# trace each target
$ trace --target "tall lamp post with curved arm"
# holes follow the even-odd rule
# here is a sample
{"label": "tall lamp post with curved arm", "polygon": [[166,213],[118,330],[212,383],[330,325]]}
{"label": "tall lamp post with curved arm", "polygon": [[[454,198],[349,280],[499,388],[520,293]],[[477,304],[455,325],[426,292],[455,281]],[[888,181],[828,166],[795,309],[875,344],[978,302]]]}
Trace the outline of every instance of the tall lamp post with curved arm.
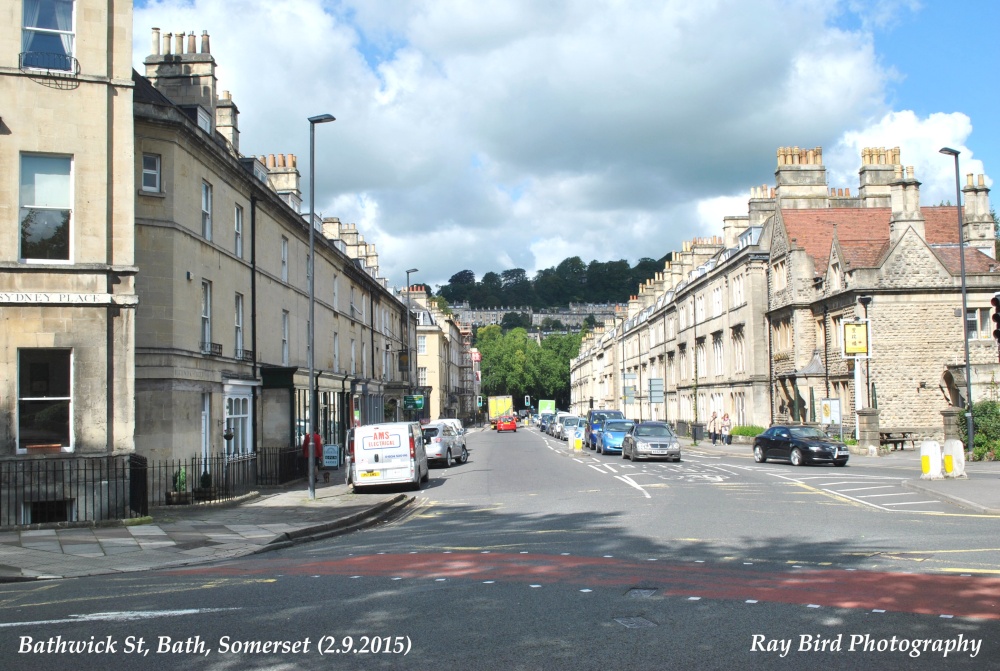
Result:
{"label": "tall lamp post with curved arm", "polygon": [[314,455],[316,447],[312,443],[317,431],[317,417],[316,406],[318,401],[315,386],[314,354],[315,344],[315,194],[315,124],[335,121],[335,117],[329,114],[322,114],[308,118],[310,126],[310,202],[308,226],[309,230],[308,284],[309,294],[308,354],[309,418],[308,438],[309,442],[308,462],[309,500],[315,500],[315,462]]}
{"label": "tall lamp post with curved arm", "polygon": [[957,214],[960,256],[962,314],[967,404],[967,412],[966,416],[968,441],[966,449],[972,451],[974,444],[973,406],[969,344],[966,268],[965,261],[965,246],[962,216],[959,159],[959,151],[945,146],[938,151],[954,158],[956,188],[956,208]]}

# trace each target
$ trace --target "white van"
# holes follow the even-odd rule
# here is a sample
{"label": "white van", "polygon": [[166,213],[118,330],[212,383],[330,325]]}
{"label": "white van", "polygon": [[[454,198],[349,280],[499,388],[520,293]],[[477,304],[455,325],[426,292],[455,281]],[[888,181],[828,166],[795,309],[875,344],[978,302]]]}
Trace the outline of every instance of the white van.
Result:
{"label": "white van", "polygon": [[419,422],[396,422],[358,426],[353,431],[353,439],[349,445],[350,467],[349,476],[356,492],[366,487],[381,485],[409,483],[413,489],[418,489],[429,479],[429,469],[424,441]]}

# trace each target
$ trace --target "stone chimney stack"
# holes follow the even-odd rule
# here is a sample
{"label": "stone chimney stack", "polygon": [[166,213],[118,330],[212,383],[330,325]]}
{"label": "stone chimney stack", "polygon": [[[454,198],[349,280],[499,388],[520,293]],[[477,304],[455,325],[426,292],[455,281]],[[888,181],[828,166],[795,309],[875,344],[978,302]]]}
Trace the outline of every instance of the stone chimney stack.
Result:
{"label": "stone chimney stack", "polygon": [[976,183],[973,183],[973,174],[969,173],[967,177],[967,184],[962,190],[964,198],[963,237],[970,247],[975,247],[992,258],[996,258],[994,240],[994,222],[990,210],[990,204],[988,196],[990,190],[985,184],[985,176],[980,174]]}
{"label": "stone chimney stack", "polygon": [[797,147],[782,147],[777,150],[776,191],[779,207],[787,209],[827,208],[828,189],[825,168],[822,161],[822,148],[804,149]]}
{"label": "stone chimney stack", "polygon": [[[209,41],[207,31],[203,32],[200,52],[195,52],[195,37],[193,31],[187,41],[187,50],[185,51],[185,32],[162,35],[162,51],[159,47],[161,36],[159,28],[153,28],[152,38],[155,43],[153,53],[144,60],[145,75],[156,89],[180,107],[189,111],[193,120],[209,134],[214,134],[216,121],[217,81],[215,73],[216,64],[209,51]],[[171,38],[175,38],[175,52],[171,53]]]}
{"label": "stone chimney stack", "polygon": [[731,249],[738,246],[740,234],[747,229],[749,221],[749,216],[725,216],[723,222],[723,245],[725,249]]}
{"label": "stone chimney stack", "polygon": [[894,173],[894,179],[890,184],[890,196],[892,213],[890,220],[890,244],[894,245],[903,235],[908,228],[912,228],[921,238],[926,239],[925,232],[925,219],[920,208],[919,183],[914,177],[914,170],[912,166],[907,166],[904,178],[902,166],[896,165]]}
{"label": "stone chimney stack", "polygon": [[267,163],[270,185],[281,198],[297,212],[301,213],[302,198],[300,188],[300,174],[296,166],[297,162],[295,155],[287,154],[268,154]]}
{"label": "stone chimney stack", "polygon": [[229,91],[223,91],[221,96],[216,105],[216,129],[230,143],[237,154],[239,153],[239,140],[238,117],[239,111],[232,99]]}
{"label": "stone chimney stack", "polygon": [[862,166],[859,172],[859,197],[861,201],[861,207],[891,207],[890,184],[894,179],[896,166],[900,166],[900,147],[889,149],[879,147],[877,148],[863,148],[862,153]]}
{"label": "stone chimney stack", "polygon": [[757,227],[761,227],[774,214],[776,206],[776,196],[774,188],[764,185],[751,188],[750,200],[748,206],[748,226]]}

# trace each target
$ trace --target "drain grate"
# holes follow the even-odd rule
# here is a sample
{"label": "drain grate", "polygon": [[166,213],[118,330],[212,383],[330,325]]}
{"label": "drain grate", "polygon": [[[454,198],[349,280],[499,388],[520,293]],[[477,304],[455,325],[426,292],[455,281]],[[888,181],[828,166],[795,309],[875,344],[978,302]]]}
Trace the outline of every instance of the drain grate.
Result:
{"label": "drain grate", "polygon": [[628,598],[649,598],[656,592],[656,588],[632,588],[627,591],[625,595]]}
{"label": "drain grate", "polygon": [[622,617],[620,618],[614,618],[615,621],[627,628],[640,628],[657,627],[656,623],[650,621],[641,617]]}

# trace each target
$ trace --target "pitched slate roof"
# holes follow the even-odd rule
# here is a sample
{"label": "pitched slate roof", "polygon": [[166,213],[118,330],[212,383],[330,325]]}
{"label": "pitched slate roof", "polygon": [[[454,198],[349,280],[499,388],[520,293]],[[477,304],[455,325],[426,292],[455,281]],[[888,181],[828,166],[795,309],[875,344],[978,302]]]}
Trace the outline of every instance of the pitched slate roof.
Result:
{"label": "pitched slate roof", "polygon": [[174,103],[160,92],[151,84],[150,80],[143,76],[133,69],[132,75],[132,79],[135,85],[133,93],[133,101],[173,107]]}

